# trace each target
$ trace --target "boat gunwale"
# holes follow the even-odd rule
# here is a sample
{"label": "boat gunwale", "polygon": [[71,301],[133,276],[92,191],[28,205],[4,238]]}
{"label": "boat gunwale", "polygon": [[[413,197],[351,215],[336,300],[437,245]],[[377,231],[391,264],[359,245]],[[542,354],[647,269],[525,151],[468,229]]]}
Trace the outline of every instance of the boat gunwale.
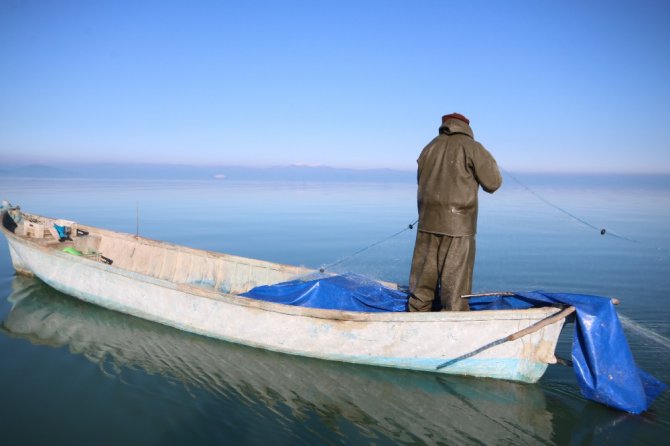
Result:
{"label": "boat gunwale", "polygon": [[[188,283],[177,283],[85,258],[71,255],[25,237],[19,236],[0,223],[1,229],[7,238],[65,261],[78,262],[85,266],[103,270],[103,271],[169,289],[200,297],[207,298],[231,305],[238,305],[282,314],[328,320],[358,322],[423,322],[430,323],[508,320],[539,320],[561,311],[560,307],[551,306],[538,308],[503,310],[453,311],[431,312],[363,312],[305,307],[276,303],[249,298]],[[229,259],[235,261],[239,259],[250,265],[277,266],[278,271],[284,268],[302,270],[307,274],[317,271],[306,268],[189,247],[143,237],[138,238],[128,233],[104,229],[93,226],[78,224],[80,228],[107,235],[125,238],[138,243],[143,243],[169,249],[184,250],[188,253]],[[23,215],[41,218],[50,218],[27,213],[21,211]],[[9,212],[3,209],[2,216],[4,222],[4,214]]]}

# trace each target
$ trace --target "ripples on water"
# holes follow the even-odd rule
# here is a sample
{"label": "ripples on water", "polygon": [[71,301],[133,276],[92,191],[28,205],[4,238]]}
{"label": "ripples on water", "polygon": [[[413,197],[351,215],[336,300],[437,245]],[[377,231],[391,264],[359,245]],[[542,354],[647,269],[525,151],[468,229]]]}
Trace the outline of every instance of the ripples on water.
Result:
{"label": "ripples on water", "polygon": [[[0,258],[0,289],[6,298],[0,302],[2,332],[0,348],[6,358],[0,371],[3,412],[0,422],[5,438],[17,443],[36,444],[48,436],[53,444],[90,443],[194,444],[211,442],[302,444],[367,443],[384,444],[660,444],[670,435],[670,399],[666,390],[648,413],[634,417],[582,399],[571,369],[552,365],[538,385],[373,368],[286,356],[204,338],[86,304],[55,291],[33,278],[13,277],[4,244]],[[413,186],[227,185],[189,182],[101,184],[63,181],[51,189],[45,184],[12,190],[25,209],[134,233],[135,203],[141,201],[143,234],[192,246],[314,267],[337,260],[404,227],[415,215]],[[670,284],[666,256],[656,254],[669,246],[666,226],[669,214],[636,197],[640,194],[601,197],[600,192],[542,189],[552,200],[572,205],[585,219],[606,221],[615,231],[642,239],[637,246],[599,236],[512,189],[492,197],[483,196],[475,284],[478,291],[539,288],[609,295],[621,298],[620,316],[636,358],[642,367],[668,383],[670,309],[663,299]],[[340,266],[344,269],[405,283],[415,233],[408,232]],[[570,357],[571,325],[559,341],[558,355]],[[655,206],[670,204],[668,192],[657,194]],[[621,209],[621,201],[637,213],[634,219]]]}

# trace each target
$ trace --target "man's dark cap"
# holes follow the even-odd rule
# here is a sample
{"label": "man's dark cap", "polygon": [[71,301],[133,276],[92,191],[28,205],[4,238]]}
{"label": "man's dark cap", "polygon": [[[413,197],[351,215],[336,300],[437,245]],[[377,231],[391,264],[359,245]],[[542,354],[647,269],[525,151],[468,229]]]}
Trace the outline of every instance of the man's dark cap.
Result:
{"label": "man's dark cap", "polygon": [[453,114],[444,115],[442,118],[442,124],[444,124],[450,119],[457,119],[462,121],[469,125],[470,122],[468,118],[467,118],[461,114],[457,113],[451,113]]}

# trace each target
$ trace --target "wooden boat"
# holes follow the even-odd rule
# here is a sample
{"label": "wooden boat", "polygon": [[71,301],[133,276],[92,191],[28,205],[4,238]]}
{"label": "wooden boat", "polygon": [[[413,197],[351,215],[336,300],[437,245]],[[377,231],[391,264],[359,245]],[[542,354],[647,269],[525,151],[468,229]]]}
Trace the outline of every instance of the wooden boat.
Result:
{"label": "wooden boat", "polygon": [[[6,236],[13,265],[18,273],[33,275],[59,291],[100,306],[208,337],[289,354],[345,362],[530,382],[536,382],[544,373],[548,364],[557,362],[553,353],[565,319],[556,317],[562,310],[554,307],[519,310],[413,313],[371,313],[305,308],[250,299],[238,295],[257,286],[287,281],[316,272],[306,268],[199,250],[103,229],[26,213],[14,208],[2,210],[2,232]],[[71,240],[59,241],[53,223],[70,229]],[[500,343],[503,338],[523,330],[527,335]],[[72,247],[84,255],[78,256],[62,250]]]}
{"label": "wooden boat", "polygon": [[[171,383],[183,383],[190,395],[200,389],[225,398],[229,408],[231,403],[258,408],[251,411],[261,418],[267,403],[274,408],[283,407],[289,410],[274,410],[272,415],[291,423],[316,417],[332,427],[332,420],[346,420],[359,425],[363,419],[369,434],[379,433],[399,444],[434,444],[436,439],[445,438],[456,444],[535,444],[540,439],[552,439],[552,413],[548,409],[544,390],[537,386],[502,380],[436,379],[433,374],[409,372],[378,367],[358,367],[350,364],[296,357],[245,347],[200,336],[188,336],[162,325],[150,323],[91,305],[82,304],[51,289],[37,280],[21,276],[14,278],[10,297],[11,310],[0,323],[0,331],[37,344],[66,349],[72,354],[80,355],[111,374],[125,374],[124,369],[143,370],[152,375],[167,377]],[[306,442],[325,443],[321,439]]]}

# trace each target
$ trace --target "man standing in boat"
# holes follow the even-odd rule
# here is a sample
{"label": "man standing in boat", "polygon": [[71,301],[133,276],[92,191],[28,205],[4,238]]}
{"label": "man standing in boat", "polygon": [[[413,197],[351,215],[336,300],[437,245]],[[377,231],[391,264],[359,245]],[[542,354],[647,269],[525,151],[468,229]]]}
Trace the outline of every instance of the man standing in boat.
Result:
{"label": "man standing in boat", "polygon": [[474,140],[473,132],[466,117],[457,113],[443,116],[438,135],[423,150],[418,160],[418,191],[417,195],[419,219],[417,234],[410,275],[409,311],[431,311],[434,299],[440,298],[442,311],[464,311],[469,309],[468,301],[460,296],[471,293],[475,251],[475,238],[477,222],[479,185],[488,193],[493,193],[501,186],[502,178],[495,159],[481,144]]}

